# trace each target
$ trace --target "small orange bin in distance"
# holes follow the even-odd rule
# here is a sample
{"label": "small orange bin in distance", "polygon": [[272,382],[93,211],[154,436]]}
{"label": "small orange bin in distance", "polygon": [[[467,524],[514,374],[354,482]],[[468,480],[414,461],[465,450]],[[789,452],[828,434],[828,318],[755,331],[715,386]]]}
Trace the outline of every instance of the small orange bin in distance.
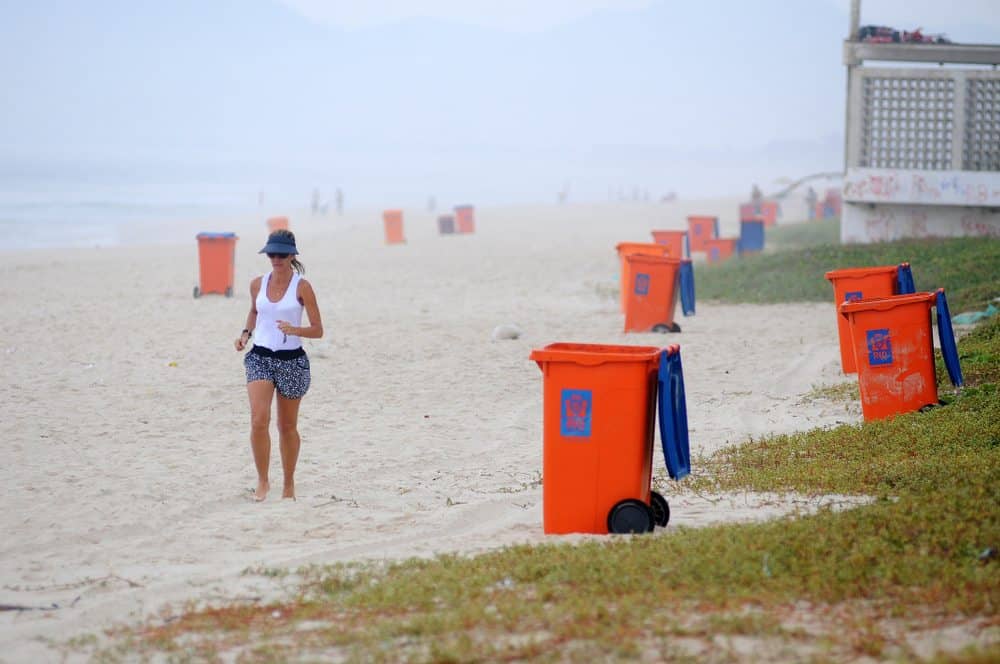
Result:
{"label": "small orange bin in distance", "polygon": [[738,241],[738,238],[710,238],[705,241],[705,249],[708,263],[714,263],[721,262],[731,257],[735,254]]}
{"label": "small orange bin in distance", "polygon": [[752,203],[746,203],[739,206],[740,221],[748,221],[760,219],[758,206]]}
{"label": "small orange bin in distance", "polygon": [[688,216],[688,246],[690,252],[705,251],[705,241],[711,238],[717,237],[718,231],[718,222],[717,217],[711,216]]}
{"label": "small orange bin in distance", "polygon": [[624,242],[616,245],[616,249],[620,260],[620,305],[623,312],[625,310],[627,295],[626,296],[627,286],[627,265],[626,260],[627,256],[635,254],[641,254],[659,256],[664,256],[669,255],[669,249],[666,245],[655,243]]}
{"label": "small orange bin in distance", "polygon": [[776,201],[764,201],[759,204],[759,211],[758,215],[764,222],[764,227],[770,227],[777,224],[778,209],[778,205]]}
{"label": "small orange bin in distance", "polygon": [[403,231],[403,214],[402,210],[387,210],[383,212],[383,220],[385,239],[385,244],[396,244],[405,242]]}
{"label": "small orange bin in distance", "polygon": [[684,258],[690,255],[687,249],[687,231],[675,230],[653,230],[651,233],[655,243],[664,245],[668,247],[669,251],[668,255],[675,258]]}
{"label": "small orange bin in distance", "polygon": [[620,500],[637,499],[649,504],[654,430],[656,379],[661,349],[656,347],[555,343],[533,351],[529,357],[539,365],[543,375],[543,529],[546,534],[575,533],[608,533],[608,513]]}
{"label": "small orange bin in distance", "polygon": [[852,347],[856,359],[863,416],[866,421],[886,418],[938,403],[938,396],[930,311],[936,302],[937,294],[933,292],[891,296],[887,298],[840,303],[839,313],[849,320]]}
{"label": "small orange bin in distance", "polygon": [[664,256],[651,256],[639,254],[634,254],[626,257],[626,280],[627,286],[624,332],[670,331],[674,333],[681,330],[673,321],[679,292],[678,282],[681,259]]}
{"label": "small orange bin in distance", "polygon": [[197,235],[199,256],[199,286],[194,287],[194,297],[197,298],[204,294],[216,293],[231,297],[233,292],[235,257],[235,248],[238,237],[233,233],[204,232]]}
{"label": "small orange bin in distance", "polygon": [[840,314],[838,306],[845,301],[855,301],[888,297],[893,295],[896,287],[898,267],[894,265],[843,269],[826,272],[824,276],[833,286],[834,291],[835,313],[837,320],[842,369],[845,374],[855,373],[857,370],[848,319]]}
{"label": "small orange bin in distance", "polygon": [[471,205],[460,205],[454,207],[454,213],[457,232],[465,234],[474,233],[475,229],[475,224],[474,207]]}
{"label": "small orange bin in distance", "polygon": [[283,216],[275,216],[267,219],[267,227],[269,233],[278,230],[289,230],[289,221],[287,217]]}

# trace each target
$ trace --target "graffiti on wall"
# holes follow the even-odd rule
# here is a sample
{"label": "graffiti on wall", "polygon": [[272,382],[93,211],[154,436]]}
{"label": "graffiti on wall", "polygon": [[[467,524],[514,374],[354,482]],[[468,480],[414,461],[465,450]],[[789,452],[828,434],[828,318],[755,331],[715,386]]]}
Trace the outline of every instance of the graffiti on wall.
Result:
{"label": "graffiti on wall", "polygon": [[850,202],[879,202],[972,206],[1000,207],[1000,173],[983,171],[908,171],[888,169],[871,169],[856,168],[849,169],[844,185],[844,199]]}
{"label": "graffiti on wall", "polygon": [[994,215],[991,223],[990,218],[978,213],[971,212],[963,215],[960,221],[960,225],[962,230],[962,235],[969,236],[977,236],[1000,238],[1000,223]]}
{"label": "graffiti on wall", "polygon": [[904,238],[922,238],[971,236],[1000,238],[1000,212],[982,207],[934,206],[883,204],[877,205],[849,203],[845,206],[841,229],[841,240],[846,243],[861,243],[891,241]]}

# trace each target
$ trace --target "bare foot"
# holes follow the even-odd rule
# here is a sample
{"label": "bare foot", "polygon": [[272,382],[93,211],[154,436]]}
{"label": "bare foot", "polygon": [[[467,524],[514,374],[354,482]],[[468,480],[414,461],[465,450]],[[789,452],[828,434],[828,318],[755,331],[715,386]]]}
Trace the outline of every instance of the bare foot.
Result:
{"label": "bare foot", "polygon": [[295,494],[294,485],[288,486],[290,485],[285,485],[283,489],[282,499],[290,499],[295,500]]}
{"label": "bare foot", "polygon": [[269,482],[265,481],[258,481],[258,485],[256,490],[254,494],[254,501],[259,502],[264,501],[266,497],[269,490]]}

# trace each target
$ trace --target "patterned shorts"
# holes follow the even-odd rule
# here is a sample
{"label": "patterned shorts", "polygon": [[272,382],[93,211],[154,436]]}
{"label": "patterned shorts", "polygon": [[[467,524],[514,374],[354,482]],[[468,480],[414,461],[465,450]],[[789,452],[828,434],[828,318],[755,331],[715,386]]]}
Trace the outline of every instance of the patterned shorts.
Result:
{"label": "patterned shorts", "polygon": [[272,357],[263,356],[249,351],[244,357],[244,362],[247,382],[266,380],[274,384],[280,396],[290,399],[298,399],[305,395],[309,388],[311,379],[309,358],[305,355],[292,359],[285,360]]}

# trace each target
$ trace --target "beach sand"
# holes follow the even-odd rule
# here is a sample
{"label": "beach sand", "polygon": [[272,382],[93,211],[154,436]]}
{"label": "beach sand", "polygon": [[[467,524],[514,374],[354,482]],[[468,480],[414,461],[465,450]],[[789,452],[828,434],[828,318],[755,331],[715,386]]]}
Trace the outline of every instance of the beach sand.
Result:
{"label": "beach sand", "polygon": [[[53,642],[142,618],[171,603],[265,596],[279,586],[244,569],[480,551],[508,544],[580,540],[583,536],[545,537],[541,530],[542,374],[528,358],[531,349],[559,341],[652,345],[681,344],[693,457],[761,435],[860,421],[859,408],[805,396],[813,387],[851,380],[840,374],[834,310],[830,303],[763,306],[698,303],[697,316],[678,319],[684,331],[678,335],[624,334],[617,298],[617,241],[648,241],[653,228],[682,228],[688,213],[720,214],[723,235],[737,234],[737,198],[697,202],[477,209],[477,231],[469,236],[437,236],[434,214],[406,211],[406,245],[384,246],[378,211],[324,217],[290,214],[307,274],[318,296],[327,335],[306,343],[314,381],[301,409],[297,501],[280,501],[281,473],[273,420],[272,496],[258,505],[249,499],[256,480],[248,440],[248,410],[242,361],[232,344],[246,320],[249,280],[270,267],[257,252],[266,237],[263,217],[206,224],[191,222],[134,234],[137,245],[4,253],[0,291],[7,315],[0,322],[4,448],[0,603],[54,609],[0,612],[0,659],[28,662],[59,658]],[[667,480],[658,484],[671,502],[673,526],[767,517],[815,505],[766,496],[692,497]],[[237,231],[235,297],[191,297],[198,277],[196,231]],[[492,340],[496,325],[515,324],[524,332],[519,339]]]}

